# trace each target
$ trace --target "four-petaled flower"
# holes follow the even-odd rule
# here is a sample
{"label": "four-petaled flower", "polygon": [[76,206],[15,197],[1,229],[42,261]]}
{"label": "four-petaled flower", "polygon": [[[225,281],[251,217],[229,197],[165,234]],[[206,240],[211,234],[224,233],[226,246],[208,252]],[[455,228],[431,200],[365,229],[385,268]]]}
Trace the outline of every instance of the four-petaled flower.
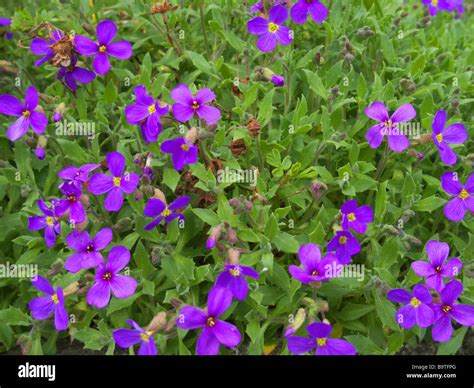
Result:
{"label": "four-petaled flower", "polygon": [[325,5],[318,0],[299,0],[292,8],[290,13],[292,18],[295,23],[302,24],[306,23],[308,12],[315,23],[322,23],[328,16],[329,12]]}
{"label": "four-petaled flower", "polygon": [[468,137],[466,129],[464,125],[460,123],[453,124],[445,128],[447,117],[447,111],[441,110],[436,113],[432,123],[432,131],[433,129],[432,138],[434,143],[438,149],[442,161],[448,165],[453,165],[456,163],[457,159],[456,153],[449,147],[449,144],[461,144],[465,142]]}
{"label": "four-petaled flower", "polygon": [[451,6],[448,0],[422,0],[423,5],[424,5],[429,8],[428,9],[431,16],[435,16],[438,12],[439,11],[452,11]]}
{"label": "four-petaled flower", "polygon": [[416,324],[422,328],[427,328],[433,323],[434,317],[434,312],[430,306],[432,302],[432,296],[428,289],[424,285],[418,284],[413,287],[413,295],[401,288],[392,290],[387,294],[387,298],[393,302],[406,305],[396,311],[395,319],[403,328],[408,329],[412,328]]}
{"label": "four-petaled flower", "polygon": [[229,290],[215,285],[211,290],[208,295],[207,309],[203,311],[193,306],[186,306],[182,308],[176,322],[178,327],[185,330],[196,329],[202,328],[203,329],[197,341],[196,354],[201,355],[214,355],[218,354],[220,344],[229,347],[235,347],[241,342],[241,336],[236,326],[235,326],[218,318],[228,309],[232,302],[232,294]]}
{"label": "four-petaled flower", "polygon": [[456,280],[449,281],[440,293],[440,302],[442,303],[432,305],[434,312],[435,321],[432,330],[432,336],[435,341],[446,342],[451,339],[453,330],[451,320],[451,318],[463,326],[474,326],[474,306],[472,306],[456,303],[464,288],[460,282]]}
{"label": "four-petaled flower", "polygon": [[318,246],[312,243],[300,246],[298,253],[298,256],[302,264],[302,268],[295,265],[289,265],[289,271],[294,278],[305,284],[316,282],[327,281],[331,277],[332,269],[336,267],[339,263],[337,258],[334,254],[328,253],[322,260],[320,250]]}
{"label": "four-petaled flower", "polygon": [[399,124],[411,120],[416,116],[416,112],[412,105],[408,103],[401,106],[390,116],[389,115],[387,109],[383,103],[378,101],[371,104],[369,107],[365,108],[365,114],[370,118],[381,123],[370,128],[366,134],[366,138],[371,148],[378,148],[386,134],[388,138],[388,144],[391,149],[396,152],[400,152],[409,147],[409,141]]}
{"label": "four-petaled flower", "polygon": [[46,242],[46,246],[50,248],[55,245],[56,238],[56,234],[61,234],[61,229],[60,224],[57,219],[54,206],[48,208],[42,200],[38,200],[37,205],[44,215],[42,216],[32,216],[28,218],[28,229],[34,231],[42,229],[45,229],[44,237]]}
{"label": "four-petaled flower", "polygon": [[62,67],[58,70],[57,77],[60,80],[64,79],[65,84],[74,92],[77,88],[77,82],[84,84],[90,83],[95,79],[96,75],[91,71],[77,66],[77,61],[76,57],[73,57],[70,65],[66,67]]}
{"label": "four-petaled flower", "polygon": [[26,134],[30,126],[36,134],[42,134],[45,130],[48,123],[48,120],[45,114],[36,110],[38,106],[38,92],[33,86],[29,86],[26,92],[24,105],[15,96],[6,94],[4,95],[0,95],[0,113],[9,116],[19,117],[7,130],[7,138],[12,141],[16,141]]}
{"label": "four-petaled flower", "polygon": [[180,171],[187,164],[193,164],[197,162],[198,156],[198,148],[183,137],[167,140],[162,143],[160,148],[162,152],[169,153],[171,154],[171,159],[174,169]]}
{"label": "four-petaled flower", "polygon": [[249,33],[260,36],[257,42],[257,47],[263,52],[268,52],[274,50],[278,42],[283,45],[287,45],[291,43],[293,39],[290,28],[282,25],[288,19],[288,11],[283,5],[274,5],[269,12],[269,19],[259,16],[256,17],[248,21],[248,29]]}
{"label": "four-petaled flower", "polygon": [[143,137],[147,144],[151,142],[155,142],[162,130],[162,126],[160,122],[161,117],[167,114],[169,110],[169,106],[160,102],[159,100],[155,100],[152,96],[147,94],[145,86],[139,85],[134,88],[134,93],[136,97],[136,103],[125,108],[125,114],[128,124],[133,125],[140,125]]}
{"label": "four-petaled flower", "polygon": [[178,121],[185,122],[192,118],[196,114],[200,119],[204,119],[207,123],[209,125],[216,123],[220,119],[221,115],[219,108],[206,104],[216,99],[216,96],[212,90],[208,88],[203,88],[197,91],[195,95],[192,94],[188,86],[184,84],[180,84],[171,91],[171,96],[175,103],[173,104],[172,109],[173,114]]}
{"label": "four-petaled flower", "polygon": [[130,261],[130,253],[128,249],[123,246],[115,246],[110,250],[106,264],[101,263],[97,266],[94,284],[89,291],[86,298],[88,304],[99,308],[103,308],[109,303],[111,291],[116,298],[127,298],[134,294],[137,286],[136,280],[132,277],[118,274]]}
{"label": "four-petaled flower", "polygon": [[78,168],[74,166],[66,166],[58,173],[58,177],[65,180],[70,181],[76,186],[80,189],[82,185],[88,183],[89,173],[91,172],[100,166],[99,164],[86,164]]}
{"label": "four-petaled flower", "polygon": [[62,32],[58,30],[54,30],[50,36],[49,42],[43,39],[39,38],[34,38],[31,43],[30,48],[33,54],[38,55],[43,57],[38,60],[34,63],[35,66],[39,66],[53,58],[55,54],[51,46],[63,38]]}
{"label": "four-petaled flower", "polygon": [[150,199],[147,203],[144,210],[144,215],[151,218],[157,218],[143,228],[146,230],[151,230],[157,225],[164,219],[167,224],[176,218],[179,218],[179,220],[184,220],[185,216],[178,211],[179,210],[186,207],[190,203],[190,198],[187,196],[182,196],[175,199],[169,206],[164,203],[161,199],[155,198]]}
{"label": "four-petaled flower", "polygon": [[335,236],[330,240],[327,246],[327,251],[331,252],[335,251],[336,256],[341,264],[349,264],[352,256],[359,253],[361,249],[360,245],[357,239],[348,231],[337,231]]}
{"label": "four-petaled flower", "polygon": [[217,278],[215,284],[222,287],[227,288],[232,292],[234,298],[241,301],[245,299],[247,295],[248,291],[248,284],[245,278],[246,276],[258,279],[259,275],[255,270],[248,266],[225,264],[224,267],[225,271],[220,274]]}
{"label": "four-petaled flower", "polygon": [[474,213],[474,173],[469,176],[464,186],[460,182],[457,173],[449,171],[441,175],[441,184],[444,191],[448,194],[456,197],[450,200],[444,207],[444,213],[447,218],[455,222],[461,221],[465,216],[466,210]]}
{"label": "four-petaled flower", "polygon": [[342,220],[342,228],[345,230],[352,229],[358,233],[362,234],[366,232],[367,228],[367,224],[371,223],[373,221],[374,217],[372,209],[367,205],[359,207],[356,200],[349,200],[344,203],[341,208]]}
{"label": "four-petaled flower", "polygon": [[112,229],[108,228],[104,228],[98,232],[92,240],[87,230],[81,232],[75,231],[71,232],[66,238],[66,244],[77,252],[70,257],[66,261],[64,265],[69,272],[75,273],[83,269],[93,268],[103,263],[103,256],[99,251],[103,249],[109,245],[113,238]]}
{"label": "four-petaled flower", "polygon": [[60,286],[55,290],[51,285],[44,277],[37,275],[32,281],[33,286],[48,296],[34,298],[29,303],[29,307],[32,313],[33,318],[39,320],[44,320],[50,317],[51,314],[54,313],[54,323],[56,330],[60,331],[67,329],[69,322],[69,318],[65,307],[63,290]]}
{"label": "four-petaled flower", "polygon": [[444,285],[443,278],[450,278],[458,275],[462,267],[462,262],[457,258],[453,258],[446,262],[449,254],[449,245],[443,242],[439,242],[435,240],[430,240],[426,246],[426,251],[430,262],[422,261],[416,261],[411,264],[411,267],[418,276],[426,277],[425,284],[429,287],[439,292],[443,289]]}
{"label": "four-petaled flower", "polygon": [[56,201],[54,205],[56,213],[59,217],[65,214],[68,214],[70,224],[75,225],[79,224],[85,221],[86,217],[86,212],[84,208],[83,204],[80,199],[82,192],[75,184],[70,181],[62,183],[59,187],[65,198]]}
{"label": "four-petaled flower", "polygon": [[123,193],[132,194],[137,188],[139,181],[139,175],[135,173],[124,173],[126,162],[125,158],[120,152],[112,152],[106,155],[106,159],[107,165],[112,175],[97,173],[90,178],[89,187],[89,191],[96,195],[100,195],[108,193],[104,202],[105,209],[111,212],[119,211],[122,207],[123,203]]}
{"label": "four-petaled flower", "polygon": [[133,329],[124,328],[115,330],[112,333],[114,340],[119,347],[127,349],[139,343],[141,343],[140,347],[138,351],[138,355],[156,355],[157,352],[154,340],[152,336],[154,332],[147,331],[142,328],[133,320],[130,319],[126,321],[129,325],[133,326]]}
{"label": "four-petaled flower", "polygon": [[106,74],[110,69],[110,62],[108,56],[111,56],[123,60],[129,59],[132,55],[132,46],[130,42],[126,41],[122,41],[111,43],[117,33],[117,28],[113,21],[107,20],[103,20],[96,26],[96,31],[98,42],[97,43],[86,37],[82,36],[76,36],[74,40],[76,49],[79,54],[86,56],[94,56],[93,66],[96,73],[100,75]]}
{"label": "four-petaled flower", "polygon": [[332,329],[331,325],[321,322],[310,323],[306,328],[306,332],[312,337],[291,336],[287,337],[289,351],[294,354],[299,354],[306,353],[315,349],[314,355],[356,355],[357,351],[351,343],[343,339],[329,338]]}

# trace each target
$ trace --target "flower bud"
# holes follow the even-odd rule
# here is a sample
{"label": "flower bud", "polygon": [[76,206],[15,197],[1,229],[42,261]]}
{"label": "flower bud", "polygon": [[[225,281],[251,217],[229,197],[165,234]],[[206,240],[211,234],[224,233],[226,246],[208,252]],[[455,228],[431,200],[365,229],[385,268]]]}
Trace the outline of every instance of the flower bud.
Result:
{"label": "flower bud", "polygon": [[146,330],[147,331],[155,333],[156,332],[162,330],[166,326],[167,320],[167,313],[163,311],[157,314],[152,320],[148,326]]}
{"label": "flower bud", "polygon": [[236,249],[232,248],[231,247],[228,251],[228,263],[234,265],[239,265],[240,261],[240,251]]}
{"label": "flower bud", "polygon": [[49,270],[46,273],[47,276],[50,277],[55,275],[59,273],[63,270],[64,266],[64,265],[62,261],[63,260],[57,259],[51,266]]}
{"label": "flower bud", "polygon": [[131,230],[133,226],[133,222],[131,218],[127,217],[127,218],[120,219],[117,223],[112,226],[112,228],[114,231],[121,232],[126,232]]}
{"label": "flower bud", "polygon": [[237,243],[238,240],[237,233],[233,228],[229,227],[227,230],[227,240],[230,244],[234,244]]}

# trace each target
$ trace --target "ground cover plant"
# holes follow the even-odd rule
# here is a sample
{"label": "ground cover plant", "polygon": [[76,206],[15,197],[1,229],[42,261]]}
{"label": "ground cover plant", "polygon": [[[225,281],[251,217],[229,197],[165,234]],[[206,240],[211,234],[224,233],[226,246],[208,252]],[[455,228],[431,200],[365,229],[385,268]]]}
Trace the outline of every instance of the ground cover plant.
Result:
{"label": "ground cover plant", "polygon": [[318,355],[473,354],[471,327],[474,323],[474,154],[473,139],[474,6],[461,0],[357,0],[239,1],[235,0],[161,1],[52,1],[6,1],[0,9],[0,149],[0,352],[32,354],[84,353],[158,355],[264,355],[313,354]]}

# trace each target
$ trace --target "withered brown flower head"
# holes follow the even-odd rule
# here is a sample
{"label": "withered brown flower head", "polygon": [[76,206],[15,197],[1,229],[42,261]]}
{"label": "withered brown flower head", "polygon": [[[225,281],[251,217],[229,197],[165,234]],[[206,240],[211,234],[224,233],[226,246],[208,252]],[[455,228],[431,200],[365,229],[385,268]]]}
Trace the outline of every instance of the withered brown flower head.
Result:
{"label": "withered brown flower head", "polygon": [[254,137],[258,136],[258,135],[260,132],[261,126],[255,118],[251,118],[248,122],[247,127],[248,130],[250,135]]}
{"label": "withered brown flower head", "polygon": [[233,141],[230,146],[231,151],[234,156],[237,157],[243,154],[247,151],[247,148],[245,143],[243,139],[239,139]]}
{"label": "withered brown flower head", "polygon": [[167,12],[168,11],[175,11],[178,7],[170,4],[165,0],[164,0],[160,3],[162,4],[154,3],[151,8],[151,13],[154,14],[163,14]]}
{"label": "withered brown flower head", "polygon": [[65,35],[59,40],[50,45],[50,49],[54,51],[54,56],[51,58],[50,63],[55,66],[59,66],[66,67],[70,66],[72,62],[72,59],[75,53],[74,46],[74,37],[69,35]]}

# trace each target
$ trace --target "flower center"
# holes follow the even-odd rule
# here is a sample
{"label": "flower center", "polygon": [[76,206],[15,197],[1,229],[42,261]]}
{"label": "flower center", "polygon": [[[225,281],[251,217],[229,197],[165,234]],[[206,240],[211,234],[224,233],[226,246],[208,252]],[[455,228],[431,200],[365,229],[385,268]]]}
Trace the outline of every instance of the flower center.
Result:
{"label": "flower center", "polygon": [[59,300],[57,294],[53,294],[51,297],[52,300],[54,304],[59,304]]}
{"label": "flower center", "polygon": [[432,6],[437,7],[439,3],[439,0],[432,0],[431,3]]}
{"label": "flower center", "polygon": [[199,109],[200,106],[199,105],[198,101],[194,100],[192,103],[192,108],[195,110]]}
{"label": "flower center", "polygon": [[121,177],[115,177],[114,176],[113,181],[114,186],[119,187],[120,187],[121,181]]}
{"label": "flower center", "polygon": [[99,52],[104,53],[107,49],[105,45],[101,45],[99,48]]}
{"label": "flower center", "polygon": [[89,244],[86,248],[86,252],[88,252],[89,253],[94,251],[95,250],[93,244]]}
{"label": "flower center", "polygon": [[69,195],[67,196],[67,200],[70,202],[75,202],[77,200],[76,196],[71,194],[72,195]]}
{"label": "flower center", "polygon": [[322,347],[326,345],[327,341],[327,339],[325,338],[317,338],[316,341],[318,346]]}
{"label": "flower center", "polygon": [[419,300],[415,297],[413,297],[410,302],[411,305],[416,308],[417,307],[421,305],[421,301]]}
{"label": "flower center", "polygon": [[347,216],[348,220],[350,221],[354,221],[356,218],[354,213],[349,213]]}
{"label": "flower center", "polygon": [[143,341],[148,343],[150,339],[151,333],[152,332],[148,332],[144,333],[141,333],[140,336]]}
{"label": "flower center", "polygon": [[211,327],[215,326],[216,323],[214,317],[209,317],[206,322],[209,327]]}
{"label": "flower center", "polygon": [[319,274],[317,270],[315,270],[311,272],[311,276],[319,276]]}
{"label": "flower center", "polygon": [[236,267],[237,268],[234,268],[230,270],[229,271],[231,275],[235,277],[240,276],[240,269]]}
{"label": "flower center", "polygon": [[460,192],[459,197],[460,198],[464,200],[468,198],[469,196],[469,194],[466,189],[464,189]]}
{"label": "flower center", "polygon": [[339,241],[340,244],[345,244],[347,241],[347,237],[343,236],[340,236]]}
{"label": "flower center", "polygon": [[443,141],[443,135],[444,134],[440,133],[439,134],[435,136],[435,137],[439,144],[440,143]]}
{"label": "flower center", "polygon": [[25,110],[22,114],[24,118],[29,118],[31,114],[32,113],[28,110]]}
{"label": "flower center", "polygon": [[149,114],[152,114],[156,112],[156,108],[154,104],[153,104],[149,106],[148,109]]}
{"label": "flower center", "polygon": [[46,218],[46,222],[48,226],[53,226],[54,224],[54,218],[50,216],[47,216]]}
{"label": "flower center", "polygon": [[448,305],[443,305],[442,307],[442,311],[445,313],[447,313],[451,311],[452,307]]}
{"label": "flower center", "polygon": [[182,144],[181,146],[182,150],[187,151],[189,151],[190,148],[189,145],[186,144]]}
{"label": "flower center", "polygon": [[167,217],[172,214],[172,211],[167,208],[166,208],[162,211],[161,216],[166,217]]}
{"label": "flower center", "polygon": [[441,266],[437,266],[436,265],[435,270],[438,274],[441,274],[442,270]]}
{"label": "flower center", "polygon": [[384,124],[385,128],[387,129],[391,129],[394,125],[394,124],[391,119],[389,119],[385,121]]}
{"label": "flower center", "polygon": [[278,31],[279,27],[279,25],[271,22],[268,25],[268,31],[271,33],[276,33]]}
{"label": "flower center", "polygon": [[102,277],[104,281],[110,281],[112,278],[112,273],[110,272],[105,272]]}

